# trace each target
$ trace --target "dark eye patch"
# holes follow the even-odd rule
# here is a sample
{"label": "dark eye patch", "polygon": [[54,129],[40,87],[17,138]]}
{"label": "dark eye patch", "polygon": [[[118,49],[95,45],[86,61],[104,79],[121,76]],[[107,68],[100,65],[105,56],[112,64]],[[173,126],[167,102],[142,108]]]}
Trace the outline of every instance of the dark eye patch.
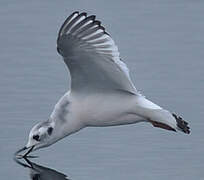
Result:
{"label": "dark eye patch", "polygon": [[50,126],[47,131],[49,135],[51,135],[53,130],[52,126],[51,128]]}
{"label": "dark eye patch", "polygon": [[40,141],[39,138],[40,138],[39,135],[34,135],[33,138],[34,140],[39,141]]}

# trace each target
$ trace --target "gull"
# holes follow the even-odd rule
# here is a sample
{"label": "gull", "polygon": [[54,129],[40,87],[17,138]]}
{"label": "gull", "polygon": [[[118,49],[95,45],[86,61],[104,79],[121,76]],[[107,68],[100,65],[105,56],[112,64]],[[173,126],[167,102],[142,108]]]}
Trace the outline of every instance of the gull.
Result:
{"label": "gull", "polygon": [[123,125],[141,122],[146,122],[150,123],[155,127],[157,127],[172,131],[181,131],[189,135],[190,131],[188,123],[179,116],[165,109],[145,98],[135,87],[130,78],[129,71],[126,65],[120,58],[118,49],[113,40],[102,25],[100,21],[96,20],[96,16],[92,15],[88,16],[85,12],[80,13],[76,11],[69,16],[62,25],[59,31],[57,41],[57,51],[62,56],[65,63],[69,70],[71,78],[71,87],[69,91],[62,96],[55,106],[48,120],[38,123],[31,129],[26,146],[14,153],[17,155],[28,148],[28,152],[20,156],[25,157],[32,151],[49,146],[63,138],[72,134],[86,127],[102,127]]}

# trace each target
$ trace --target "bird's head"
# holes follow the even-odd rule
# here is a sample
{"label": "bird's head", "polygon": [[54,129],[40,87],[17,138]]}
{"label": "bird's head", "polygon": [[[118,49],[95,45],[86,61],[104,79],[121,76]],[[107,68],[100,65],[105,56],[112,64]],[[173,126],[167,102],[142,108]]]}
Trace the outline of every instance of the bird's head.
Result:
{"label": "bird's head", "polygon": [[17,155],[21,152],[27,149],[30,149],[23,155],[26,156],[32,151],[34,151],[41,148],[46,147],[56,142],[56,139],[54,135],[55,131],[54,128],[54,124],[52,122],[46,121],[47,122],[42,122],[35,125],[31,130],[29,134],[28,141],[25,147],[17,151],[16,154]]}
{"label": "bird's head", "polygon": [[42,122],[37,124],[31,129],[26,147],[28,148],[34,146],[33,150],[40,149],[38,148],[46,147],[54,143],[54,138],[53,133],[54,127],[49,121],[47,122]]}

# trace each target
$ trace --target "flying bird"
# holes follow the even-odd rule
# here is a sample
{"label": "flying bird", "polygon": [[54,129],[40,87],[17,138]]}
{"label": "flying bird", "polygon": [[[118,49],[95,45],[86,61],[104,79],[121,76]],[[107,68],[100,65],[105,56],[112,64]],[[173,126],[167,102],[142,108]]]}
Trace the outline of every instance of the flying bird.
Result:
{"label": "flying bird", "polygon": [[179,116],[167,110],[152,102],[139,93],[130,79],[129,71],[126,65],[120,58],[118,49],[112,38],[93,14],[89,16],[84,12],[73,12],[65,21],[62,25],[59,31],[57,41],[57,51],[62,56],[65,63],[69,70],[71,78],[71,89],[61,97],[55,106],[53,111],[48,119],[35,125],[31,130],[29,134],[28,141],[25,147],[17,151],[16,155],[25,150],[29,150],[21,157],[28,155],[32,151],[49,146],[63,138],[80,130],[86,127],[101,127],[123,125],[141,122],[146,122],[150,123],[155,127],[157,127],[172,131],[181,131],[189,135],[190,131],[188,123]]}

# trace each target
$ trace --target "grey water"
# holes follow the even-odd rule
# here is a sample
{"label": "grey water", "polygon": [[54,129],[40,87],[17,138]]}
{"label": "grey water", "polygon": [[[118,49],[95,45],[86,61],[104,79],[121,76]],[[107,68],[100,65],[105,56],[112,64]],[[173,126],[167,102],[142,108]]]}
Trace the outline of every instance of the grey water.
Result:
{"label": "grey water", "polygon": [[[19,180],[43,178],[48,180],[47,176],[42,175],[44,171],[54,179],[60,179],[66,176],[72,180],[105,179],[168,180],[190,180],[194,179],[199,180],[204,179],[204,105],[203,99],[204,95],[204,2],[200,0],[144,0],[126,1],[72,0],[68,1],[64,0],[57,1],[39,0],[31,1],[23,0],[19,1],[1,0],[0,5],[0,144],[0,170],[1,178],[5,180],[15,179]],[[36,167],[41,169],[37,176],[32,176],[33,169],[22,167],[13,160],[13,152],[25,145],[29,131],[34,124],[48,118],[56,102],[68,90],[70,80],[68,71],[56,50],[56,43],[57,33],[61,25],[67,16],[75,10],[86,11],[91,14],[96,14],[118,45],[122,59],[126,62],[130,70],[132,79],[137,89],[154,102],[165,108],[182,116],[190,125],[192,133],[188,135],[167,131],[153,127],[149,124],[143,123],[125,126],[104,128],[87,128],[73,135],[62,140],[51,147],[34,152],[39,158],[32,160]]]}

